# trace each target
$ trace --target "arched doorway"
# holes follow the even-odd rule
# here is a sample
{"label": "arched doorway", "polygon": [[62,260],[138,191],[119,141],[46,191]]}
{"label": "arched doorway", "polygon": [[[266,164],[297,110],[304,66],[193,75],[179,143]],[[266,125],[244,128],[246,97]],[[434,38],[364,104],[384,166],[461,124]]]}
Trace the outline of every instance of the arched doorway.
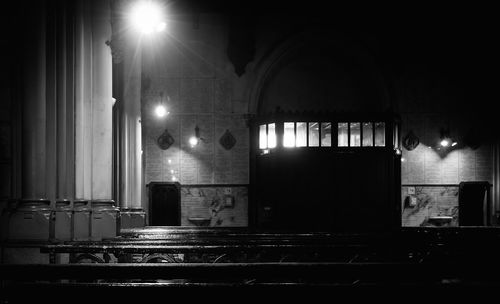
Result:
{"label": "arched doorway", "polygon": [[252,124],[252,177],[255,221],[256,225],[263,228],[308,231],[360,231],[385,230],[400,226],[400,167],[398,121],[391,108],[379,72],[369,57],[355,45],[342,43],[317,33],[297,37],[271,55],[273,59],[263,60],[258,85],[254,91],[253,109],[257,115]]}

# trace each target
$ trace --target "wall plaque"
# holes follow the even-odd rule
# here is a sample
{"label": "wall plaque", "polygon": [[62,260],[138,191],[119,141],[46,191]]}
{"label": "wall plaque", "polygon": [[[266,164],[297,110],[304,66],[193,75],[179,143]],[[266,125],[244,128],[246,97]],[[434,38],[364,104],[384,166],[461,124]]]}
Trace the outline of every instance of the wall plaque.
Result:
{"label": "wall plaque", "polygon": [[406,150],[411,151],[415,149],[419,144],[419,138],[412,132],[414,131],[409,131],[409,132],[403,139],[403,145]]}
{"label": "wall plaque", "polygon": [[230,131],[226,129],[225,133],[223,134],[219,140],[219,142],[223,148],[224,147],[227,150],[229,150],[233,148],[236,143],[236,140]]}
{"label": "wall plaque", "polygon": [[157,139],[157,143],[160,149],[165,150],[167,150],[174,142],[174,140],[170,133],[169,133],[167,129],[165,129],[165,130]]}

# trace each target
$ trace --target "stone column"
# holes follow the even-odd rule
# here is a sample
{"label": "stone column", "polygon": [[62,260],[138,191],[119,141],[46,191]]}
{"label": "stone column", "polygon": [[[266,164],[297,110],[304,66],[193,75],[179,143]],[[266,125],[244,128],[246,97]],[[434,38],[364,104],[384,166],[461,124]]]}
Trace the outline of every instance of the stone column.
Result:
{"label": "stone column", "polygon": [[75,91],[75,180],[75,195],[76,199],[107,200],[112,199],[112,107],[113,103],[112,90],[111,52],[106,43],[111,37],[109,1],[79,1],[78,15],[76,19],[76,69],[75,78],[76,84]]}
{"label": "stone column", "polygon": [[[22,197],[17,211],[12,214],[12,219],[9,223],[10,239],[30,239],[47,240],[50,235],[50,213],[57,200],[72,198],[74,179],[72,172],[73,164],[73,106],[73,95],[68,88],[72,88],[74,84],[71,76],[73,63],[68,54],[72,53],[73,45],[67,42],[73,38],[73,7],[65,2],[41,1],[26,10],[26,36],[23,40],[28,44],[23,46],[23,81],[19,89],[22,97]],[[63,232],[69,233],[69,229]]]}
{"label": "stone column", "polygon": [[67,42],[73,38],[72,8],[63,2],[41,2],[34,4],[34,8],[28,10],[29,31],[25,40],[28,45],[25,46],[22,92],[23,96],[22,119],[23,128],[22,137],[23,154],[22,161],[22,197],[33,199],[47,198],[54,204],[55,199],[72,198],[73,175],[72,171],[73,137],[73,98],[72,91],[67,89],[73,87],[73,79],[71,75],[73,63],[70,59],[73,45]]}
{"label": "stone column", "polygon": [[[141,55],[141,37],[136,33],[128,29],[128,20],[124,19],[122,14],[113,19],[113,39],[110,44],[113,50],[115,65],[115,97],[117,101],[118,111],[118,162],[118,195],[122,217],[122,228],[145,226],[145,215],[142,209],[142,162],[141,97]],[[128,8],[127,3],[123,1],[117,1],[115,11],[122,11]]]}
{"label": "stone column", "polygon": [[92,1],[93,5],[91,18],[92,22],[92,103],[92,145],[93,149],[92,154],[92,199],[112,199],[112,108],[113,104],[112,89],[112,62],[111,51],[106,42],[111,38],[110,15],[110,6],[108,1],[104,0]]}
{"label": "stone column", "polygon": [[91,172],[92,146],[92,116],[91,118],[92,94],[91,88],[92,70],[90,64],[92,56],[91,49],[92,44],[91,35],[91,28],[89,24],[90,10],[89,4],[82,1],[77,1],[77,13],[75,25],[76,32],[75,47],[75,198],[88,200],[92,199],[92,176]]}
{"label": "stone column", "polygon": [[57,102],[56,106],[57,116],[57,151],[56,198],[74,200],[74,187],[75,183],[74,166],[75,161],[74,154],[74,83],[74,40],[75,36],[74,27],[74,6],[72,2],[62,2],[64,6],[64,13],[58,15],[56,27],[57,33],[57,60],[56,64],[57,74],[57,86],[56,90]]}
{"label": "stone column", "polygon": [[493,215],[497,217],[492,222],[496,225],[500,226],[500,143],[497,138],[495,143],[494,141],[494,157],[493,176],[492,199],[492,205]]}
{"label": "stone column", "polygon": [[121,206],[127,208],[141,208],[141,190],[142,162],[141,149],[142,151],[141,126],[141,51],[139,41],[131,39],[130,38],[124,51],[123,74],[123,89],[121,113],[120,139],[122,156],[121,161],[122,182],[120,189]]}
{"label": "stone column", "polygon": [[42,2],[36,2],[34,12],[28,21],[31,24],[29,33],[26,33],[26,41],[24,58],[23,75],[23,88],[22,92],[23,96],[22,121],[22,192],[21,194],[23,198],[46,198],[46,124],[46,88],[45,84],[46,62],[46,47],[45,40],[46,28],[45,7]]}
{"label": "stone column", "polygon": [[46,196],[52,201],[59,199],[73,199],[74,178],[73,169],[74,160],[73,156],[74,152],[73,144],[74,140],[73,133],[73,103],[74,99],[73,92],[73,63],[72,59],[73,43],[73,21],[74,9],[70,2],[49,2],[47,8],[46,37],[46,75],[45,79],[46,91],[46,151],[47,155],[46,168]]}

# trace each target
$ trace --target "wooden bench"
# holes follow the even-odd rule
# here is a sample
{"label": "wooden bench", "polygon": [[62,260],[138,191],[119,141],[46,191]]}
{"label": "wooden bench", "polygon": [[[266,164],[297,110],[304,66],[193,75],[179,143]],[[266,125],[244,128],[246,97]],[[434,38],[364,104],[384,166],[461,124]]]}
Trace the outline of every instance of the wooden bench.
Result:
{"label": "wooden bench", "polygon": [[[454,294],[472,286],[496,291],[500,286],[500,264],[497,257],[500,253],[500,230],[476,228],[466,229],[403,229],[396,233],[384,235],[274,232],[257,232],[230,229],[212,230],[161,228],[129,231],[117,238],[96,242],[91,241],[38,244],[40,251],[52,255],[63,253],[74,255],[102,254],[107,255],[185,255],[184,259],[168,263],[107,263],[105,259],[95,264],[0,265],[1,291],[6,294],[18,291],[34,290],[46,293],[55,290],[70,291],[75,294],[88,294],[82,291],[89,289],[93,292],[104,290],[115,296],[118,290],[121,296],[134,289],[133,295],[168,289],[170,295],[178,291],[180,295],[185,296],[187,287],[193,289],[229,291],[242,290],[238,297],[256,295],[255,289],[275,292],[282,296],[304,288],[323,289],[328,293],[346,291],[352,296],[353,290],[371,288],[391,293],[394,288],[406,287],[414,291],[431,290],[435,288]],[[205,260],[197,258],[204,255],[212,256]]]}
{"label": "wooden bench", "polygon": [[[463,229],[402,228],[398,233],[378,234],[341,234],[319,233],[267,232],[254,232],[244,229],[207,229],[151,227],[153,228],[124,230],[120,237],[97,242],[87,241],[46,244],[40,247],[42,253],[50,253],[51,261],[55,261],[54,256],[60,253],[68,253],[74,256],[80,253],[93,254],[112,254],[116,256],[139,254],[163,254],[167,255],[180,254],[193,257],[203,254],[211,254],[215,260],[225,254],[227,258],[218,262],[230,261],[229,256],[239,256],[236,261],[245,262],[242,255],[250,255],[255,257],[249,261],[258,261],[258,255],[266,262],[283,261],[283,257],[289,257],[288,261],[305,261],[309,262],[320,261],[338,262],[357,261],[371,262],[384,261],[421,261],[425,259],[435,259],[444,261],[455,258],[491,258],[500,253],[500,229],[469,228]],[[185,258],[185,262],[201,260]],[[263,258],[267,255],[268,259]]]}

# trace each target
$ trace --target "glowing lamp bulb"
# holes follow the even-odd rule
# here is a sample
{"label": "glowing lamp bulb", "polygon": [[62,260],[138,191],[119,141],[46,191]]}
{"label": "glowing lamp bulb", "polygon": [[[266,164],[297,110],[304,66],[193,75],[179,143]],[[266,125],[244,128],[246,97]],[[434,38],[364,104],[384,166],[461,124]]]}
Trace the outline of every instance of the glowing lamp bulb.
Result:
{"label": "glowing lamp bulb", "polygon": [[166,24],[163,20],[161,10],[159,6],[154,3],[150,1],[141,1],[135,5],[132,9],[131,16],[131,21],[133,25],[136,29],[144,34],[149,34],[155,31],[159,32],[164,30],[166,28]]}
{"label": "glowing lamp bulb", "polygon": [[197,138],[194,136],[192,136],[191,138],[190,136],[189,143],[191,146],[192,147],[196,146],[198,143],[198,138]]}
{"label": "glowing lamp bulb", "polygon": [[457,142],[454,142],[450,145],[453,147],[457,145]]}
{"label": "glowing lamp bulb", "polygon": [[159,117],[163,117],[168,114],[168,113],[165,106],[163,105],[160,105],[156,106],[155,110],[155,114]]}
{"label": "glowing lamp bulb", "polygon": [[440,142],[440,144],[442,147],[446,147],[449,146],[450,142],[448,141],[450,140],[444,139]]}

